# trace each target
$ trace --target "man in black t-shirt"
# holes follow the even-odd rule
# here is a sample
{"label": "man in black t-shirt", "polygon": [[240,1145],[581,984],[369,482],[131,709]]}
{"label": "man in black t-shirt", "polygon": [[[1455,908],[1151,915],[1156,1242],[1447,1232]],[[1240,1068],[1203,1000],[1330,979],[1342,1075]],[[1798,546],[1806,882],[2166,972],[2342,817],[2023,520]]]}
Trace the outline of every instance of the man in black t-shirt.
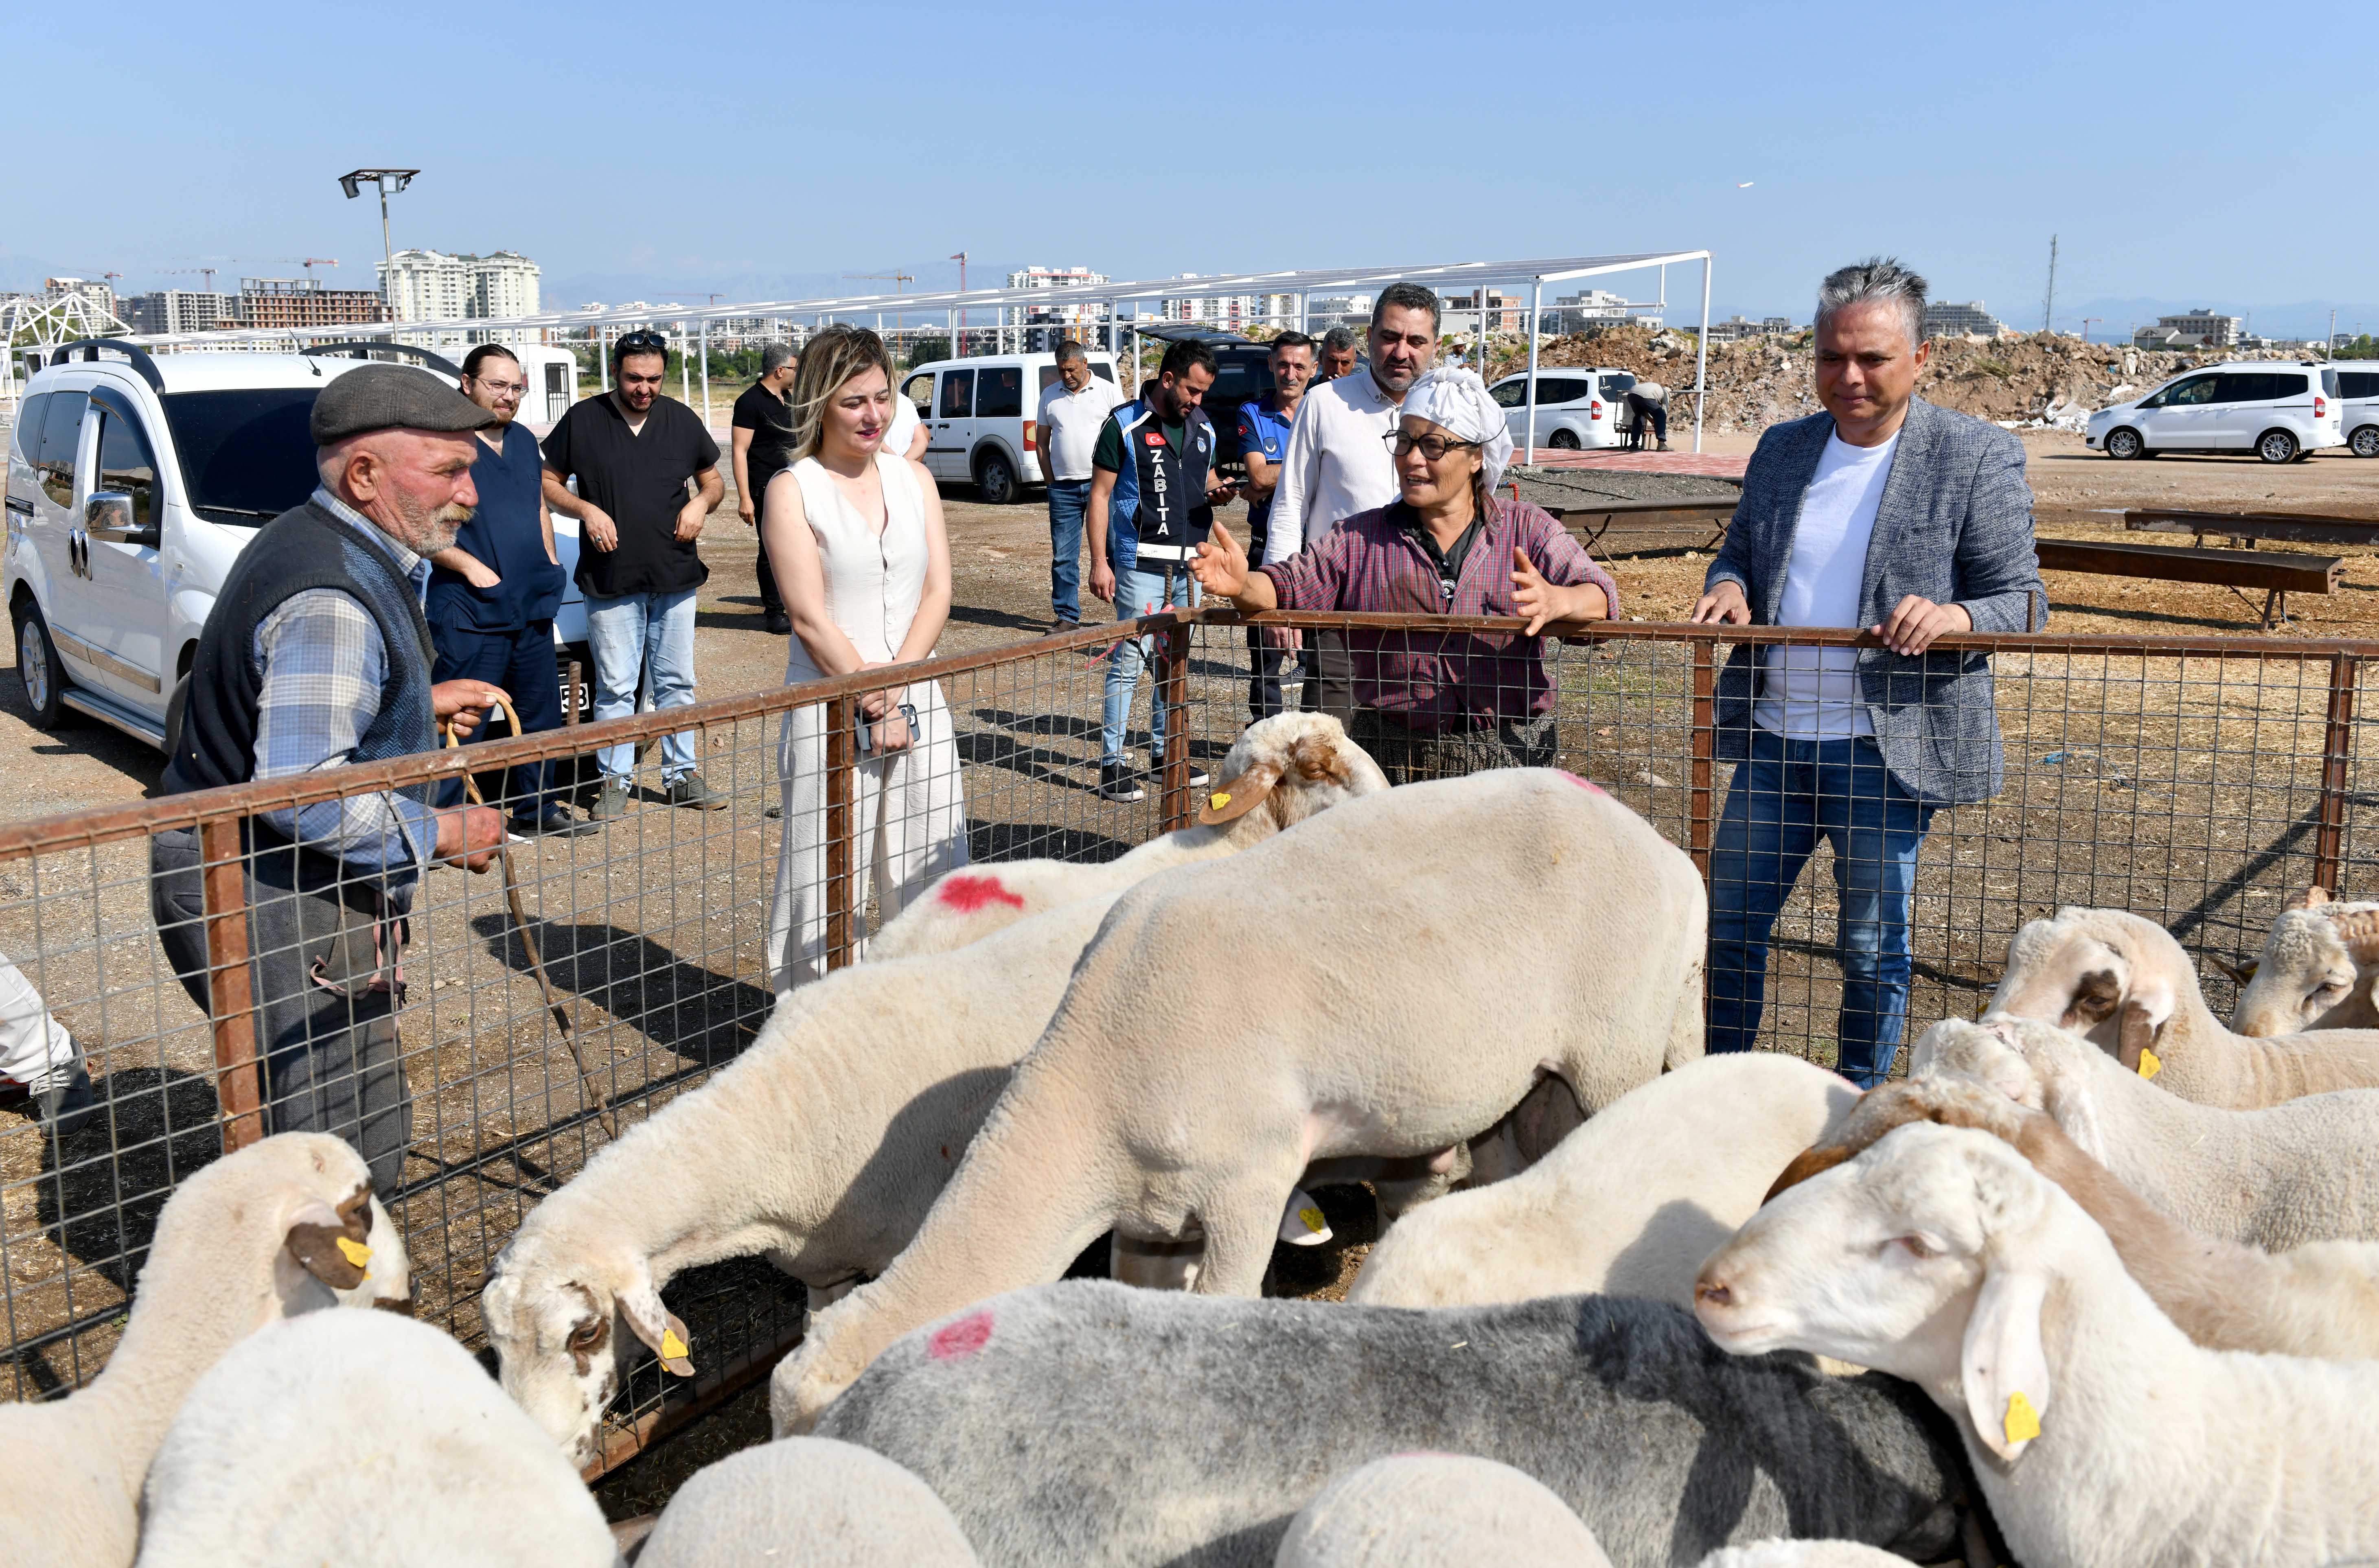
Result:
{"label": "man in black t-shirt", "polygon": [[790,634],[791,623],[770,565],[762,514],[767,483],[793,461],[793,427],[790,391],[798,370],[798,357],[790,344],[769,344],[761,350],[759,380],[736,399],[731,419],[731,465],[739,497],[738,511],[744,523],[755,528],[759,541],[756,573],[767,630],[774,634]]}
{"label": "man in black t-shirt", "polygon": [[[594,719],[624,717],[635,711],[641,673],[648,669],[656,709],[694,702],[694,640],[696,590],[708,575],[694,545],[706,518],[723,497],[718,447],[693,409],[660,393],[668,365],[665,341],[655,332],[640,331],[622,335],[613,345],[611,390],[572,406],[545,440],[543,488],[551,511],[580,519],[582,537],[575,579],[585,594],[595,669]],[[662,782],[669,803],[708,809],[724,807],[726,800],[709,795],[697,770],[694,736],[681,733],[664,737]],[[608,821],[623,815],[634,771],[634,744],[622,743],[598,752],[604,782],[592,816]]]}

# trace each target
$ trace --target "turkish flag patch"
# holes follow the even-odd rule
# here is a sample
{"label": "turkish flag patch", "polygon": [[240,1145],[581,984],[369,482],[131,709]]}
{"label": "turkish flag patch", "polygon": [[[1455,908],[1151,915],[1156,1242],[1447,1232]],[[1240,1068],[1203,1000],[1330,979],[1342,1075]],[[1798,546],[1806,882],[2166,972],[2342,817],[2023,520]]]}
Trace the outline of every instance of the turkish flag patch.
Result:
{"label": "turkish flag patch", "polygon": [[1160,447],[1164,445],[1164,439],[1160,434],[1153,432],[1146,432],[1143,436],[1144,443],[1152,447]]}

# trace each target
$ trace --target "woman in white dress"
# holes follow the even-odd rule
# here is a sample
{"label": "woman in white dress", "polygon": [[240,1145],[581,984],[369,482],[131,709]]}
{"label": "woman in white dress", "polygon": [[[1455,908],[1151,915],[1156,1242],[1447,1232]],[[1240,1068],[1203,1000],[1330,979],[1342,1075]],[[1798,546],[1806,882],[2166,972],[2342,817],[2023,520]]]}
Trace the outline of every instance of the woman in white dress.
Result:
{"label": "woman in white dress", "polygon": [[[792,393],[796,462],[771,480],[764,509],[769,557],[792,624],[788,684],[929,657],[947,619],[952,598],[949,554],[938,492],[922,464],[882,449],[895,414],[890,359],[876,332],[837,326],[817,334],[804,348]],[[967,824],[951,719],[937,684],[919,682],[869,694],[860,700],[862,720],[853,802],[851,905],[855,935],[872,898],[887,922],[929,883],[968,862]],[[827,708],[821,703],[789,712],[780,743],[784,836],[770,923],[769,956],[778,996],[825,974],[827,967]]]}

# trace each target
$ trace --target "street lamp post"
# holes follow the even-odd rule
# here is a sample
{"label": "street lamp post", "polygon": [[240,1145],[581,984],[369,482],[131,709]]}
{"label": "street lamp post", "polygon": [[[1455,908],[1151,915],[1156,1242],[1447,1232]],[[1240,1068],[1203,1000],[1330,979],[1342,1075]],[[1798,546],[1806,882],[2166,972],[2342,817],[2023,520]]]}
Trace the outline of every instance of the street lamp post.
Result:
{"label": "street lamp post", "polygon": [[392,271],[392,247],[391,243],[388,203],[389,196],[404,191],[420,171],[417,169],[358,169],[337,177],[346,197],[351,199],[361,196],[364,181],[372,182],[378,189],[383,229],[384,263],[383,295],[387,294]]}

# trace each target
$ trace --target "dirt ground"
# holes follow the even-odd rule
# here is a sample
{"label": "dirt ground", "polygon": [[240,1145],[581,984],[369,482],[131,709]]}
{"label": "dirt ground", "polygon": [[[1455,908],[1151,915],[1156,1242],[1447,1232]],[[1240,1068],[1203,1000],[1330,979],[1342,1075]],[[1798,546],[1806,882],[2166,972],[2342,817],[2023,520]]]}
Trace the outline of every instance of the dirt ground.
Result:
{"label": "dirt ground", "polygon": [[[1930,936],[1914,1017],[1970,1006],[2011,921],[2047,899],[2086,896],[2203,924],[2238,950],[2303,860],[2296,827],[2319,769],[2322,688],[2298,667],[2152,681],[2135,665],[2004,664],[2003,711],[2016,787],[1950,833],[1917,917]],[[157,962],[139,847],[127,844],[0,867],[0,952],[42,958],[38,982],[114,1082],[117,1147],[71,1150],[61,1170],[14,1108],[0,1104],[0,1164],[14,1339],[72,1321],[79,1330],[0,1370],[0,1396],[84,1380],[112,1344],[125,1289],[170,1173],[208,1157],[213,1136],[204,1022]],[[737,802],[714,817],[647,804],[601,838],[539,848],[528,874],[548,969],[577,1014],[598,1090],[634,1110],[731,1058],[768,1005],[761,961],[776,827],[761,816],[775,761],[775,726],[751,722],[709,733],[703,766]],[[417,1143],[402,1218],[426,1273],[424,1312],[472,1336],[478,1261],[597,1145],[577,1067],[546,1019],[494,880],[439,872],[417,925],[405,1031]],[[1071,655],[953,681],[979,854],[1115,854],[1154,830],[1156,802],[1112,807],[1093,799],[1098,667]],[[2043,536],[2118,538],[2127,503],[2315,512],[2379,519],[2379,464],[2327,454],[2279,470],[2245,458],[2173,458],[2119,465],[2056,431],[2024,434]],[[1564,762],[1613,784],[1673,836],[1683,837],[1688,803],[1679,766],[1686,687],[1677,648],[1564,654]],[[1037,502],[990,508],[954,489],[947,498],[957,600],[943,653],[1028,641],[1049,624],[1045,515]],[[159,757],[98,725],[34,731],[15,679],[0,675],[0,819],[137,800],[155,788]],[[704,697],[768,689],[783,681],[785,645],[761,627],[752,542],[729,500],[710,524],[696,645]],[[2255,609],[2224,589],[2055,573],[2049,582],[2054,631],[2204,633],[2256,639]],[[681,1278],[670,1294],[703,1344],[755,1343],[799,1325],[801,1295],[757,1266],[725,1265]],[[765,1393],[755,1388],[615,1474],[602,1490],[615,1517],[650,1510],[697,1464],[766,1434]],[[1781,932],[1770,1021],[1781,1036],[1830,1048],[1830,895],[1796,902]],[[1691,544],[1612,561],[1628,620],[1679,620],[1697,596],[1709,554]],[[2379,550],[2321,547],[2348,560],[2340,593],[2296,600],[2293,636],[2373,636]],[[1194,754],[1215,759],[1244,716],[1225,644],[1211,641],[1191,663]],[[1300,1294],[1334,1294],[1362,1255],[1360,1195],[1326,1200],[1345,1244],[1281,1260],[1280,1287]],[[1543,482],[1591,500],[1725,493],[1721,484],[1571,470]],[[1709,449],[1748,451],[1749,436],[1712,436]],[[658,1384],[631,1389],[639,1408],[658,1398]]]}

